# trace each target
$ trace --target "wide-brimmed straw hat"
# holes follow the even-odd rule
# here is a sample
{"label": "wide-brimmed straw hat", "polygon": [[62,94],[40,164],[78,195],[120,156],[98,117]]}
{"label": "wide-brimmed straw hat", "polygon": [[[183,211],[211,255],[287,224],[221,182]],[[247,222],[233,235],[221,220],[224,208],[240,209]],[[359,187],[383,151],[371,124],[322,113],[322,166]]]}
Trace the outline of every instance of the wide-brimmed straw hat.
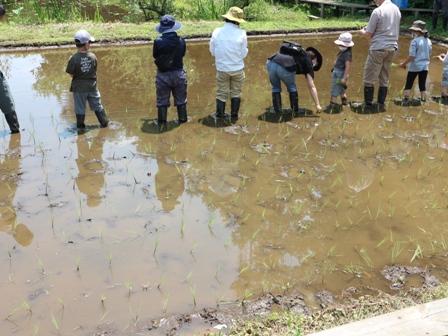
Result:
{"label": "wide-brimmed straw hat", "polygon": [[235,21],[241,23],[246,21],[243,19],[244,15],[243,11],[241,8],[237,7],[231,7],[225,15],[221,15],[225,18],[231,21]]}
{"label": "wide-brimmed straw hat", "polygon": [[339,39],[334,41],[335,44],[346,47],[350,47],[354,46],[354,43],[352,41],[352,34],[348,32],[340,34]]}
{"label": "wide-brimmed straw hat", "polygon": [[313,52],[317,60],[317,63],[314,67],[313,65],[313,70],[318,72],[322,65],[323,58],[319,51],[316,49],[312,47],[309,47],[305,50]]}
{"label": "wide-brimmed straw hat", "polygon": [[175,20],[173,16],[169,15],[164,15],[160,20],[160,22],[155,28],[156,31],[161,34],[173,32],[177,31],[181,29],[182,25],[180,22]]}
{"label": "wide-brimmed straw hat", "polygon": [[410,28],[410,30],[419,31],[425,34],[426,33],[428,32],[426,28],[426,23],[424,21],[418,20],[416,22],[415,20]]}

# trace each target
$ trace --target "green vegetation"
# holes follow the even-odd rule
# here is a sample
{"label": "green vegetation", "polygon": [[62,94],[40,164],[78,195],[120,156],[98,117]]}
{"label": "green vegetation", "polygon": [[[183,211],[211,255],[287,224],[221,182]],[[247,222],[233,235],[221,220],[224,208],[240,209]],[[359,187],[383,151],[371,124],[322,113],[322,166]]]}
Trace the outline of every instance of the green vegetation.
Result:
{"label": "green vegetation", "polygon": [[[0,25],[0,46],[7,47],[62,45],[72,44],[73,34],[77,29],[86,29],[101,43],[121,43],[125,41],[151,40],[158,36],[154,29],[158,18],[162,13],[171,13],[184,24],[180,35],[187,37],[208,37],[215,28],[222,25],[221,17],[231,5],[243,6],[247,22],[241,26],[250,34],[300,32],[314,32],[324,30],[355,30],[365,25],[369,17],[366,13],[359,13],[354,16],[348,15],[337,17],[330,11],[323,20],[309,20],[307,14],[319,15],[319,7],[308,4],[291,5],[287,4],[275,4],[261,0],[240,1],[222,0],[180,0],[169,2],[152,0],[152,4],[147,4],[140,8],[138,2],[114,0],[106,6],[92,5],[88,7],[79,3],[51,0],[52,6],[44,6],[35,0],[26,0],[18,5],[8,5],[6,17]],[[408,28],[413,20],[413,13],[403,22],[403,29]],[[433,35],[445,35],[444,32],[436,30]],[[427,21],[431,18],[422,16],[419,18]]]}

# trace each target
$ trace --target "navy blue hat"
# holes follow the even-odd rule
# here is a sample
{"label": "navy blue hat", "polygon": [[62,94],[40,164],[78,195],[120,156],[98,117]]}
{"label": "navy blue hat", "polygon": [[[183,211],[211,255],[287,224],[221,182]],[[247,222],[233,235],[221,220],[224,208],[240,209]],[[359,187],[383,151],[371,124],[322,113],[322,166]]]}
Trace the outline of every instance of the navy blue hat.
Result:
{"label": "navy blue hat", "polygon": [[162,34],[167,33],[178,31],[180,28],[181,30],[182,25],[180,22],[175,20],[173,16],[169,15],[164,15],[160,20],[160,24],[156,25],[155,29],[158,33]]}

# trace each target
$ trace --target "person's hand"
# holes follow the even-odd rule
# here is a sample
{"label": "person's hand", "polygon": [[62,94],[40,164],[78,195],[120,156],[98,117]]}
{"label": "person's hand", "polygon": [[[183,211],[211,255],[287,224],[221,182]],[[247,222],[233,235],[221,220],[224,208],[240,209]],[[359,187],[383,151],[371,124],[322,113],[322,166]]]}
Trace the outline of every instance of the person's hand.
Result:
{"label": "person's hand", "polygon": [[399,64],[399,67],[405,69],[406,67],[406,63],[403,62]]}
{"label": "person's hand", "polygon": [[358,31],[358,32],[360,35],[364,35],[366,32],[366,27],[363,27],[363,28]]}
{"label": "person's hand", "polygon": [[323,110],[321,106],[320,105],[316,105],[316,114],[320,114]]}
{"label": "person's hand", "polygon": [[346,81],[347,80],[341,79],[340,84],[344,89],[347,89],[348,87]]}

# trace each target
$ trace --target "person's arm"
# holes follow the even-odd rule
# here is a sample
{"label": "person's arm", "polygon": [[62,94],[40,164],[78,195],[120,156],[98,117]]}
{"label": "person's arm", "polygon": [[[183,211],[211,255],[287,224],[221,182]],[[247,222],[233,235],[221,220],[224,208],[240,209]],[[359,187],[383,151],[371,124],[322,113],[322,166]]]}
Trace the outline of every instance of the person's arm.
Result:
{"label": "person's arm", "polygon": [[345,63],[345,69],[344,74],[341,80],[341,85],[346,86],[346,83],[348,79],[348,76],[351,62],[349,61],[351,60],[346,60]]}
{"label": "person's arm", "polygon": [[244,33],[242,41],[241,55],[243,59],[247,56],[248,52],[247,41],[247,36],[245,32]]}
{"label": "person's arm", "polygon": [[319,113],[322,109],[319,102],[317,90],[315,86],[313,77],[309,74],[306,74],[306,77],[308,85],[309,91],[316,106],[317,113],[318,111]]}
{"label": "person's arm", "polygon": [[403,62],[399,64],[399,67],[404,68],[406,68],[407,64],[408,64],[414,60],[415,56],[408,56],[408,58]]}
{"label": "person's arm", "polygon": [[358,31],[359,35],[363,36],[367,39],[370,40],[372,38],[373,34],[369,32],[368,33],[365,26],[363,29],[362,27],[362,29]]}

